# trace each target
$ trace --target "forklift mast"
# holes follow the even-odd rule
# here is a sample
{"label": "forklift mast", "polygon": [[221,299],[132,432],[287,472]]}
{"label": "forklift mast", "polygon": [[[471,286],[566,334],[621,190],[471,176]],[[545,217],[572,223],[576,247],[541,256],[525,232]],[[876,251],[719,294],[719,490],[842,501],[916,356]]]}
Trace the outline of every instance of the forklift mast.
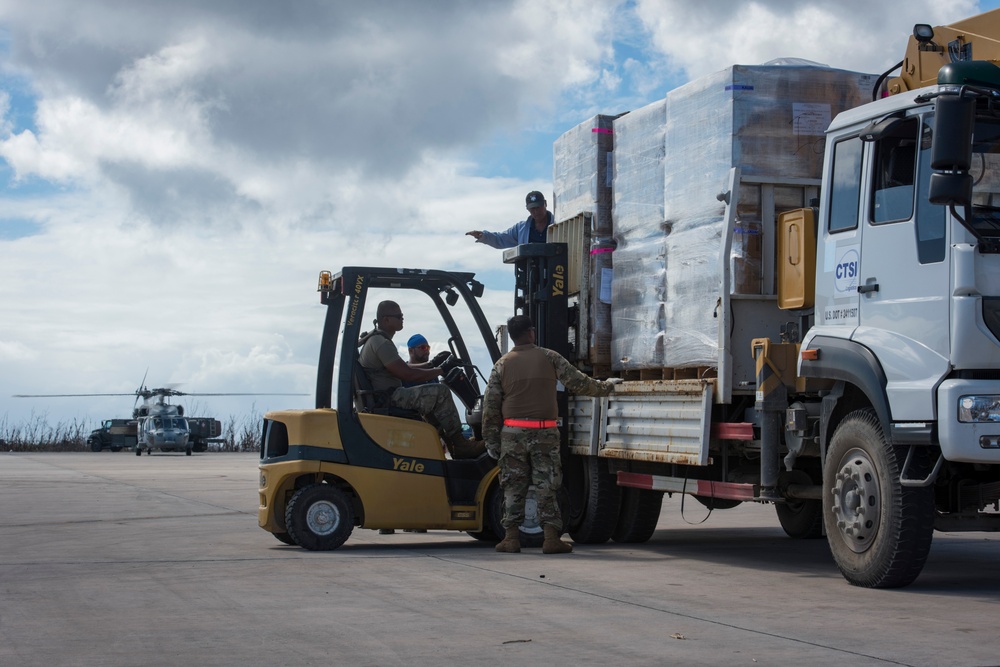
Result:
{"label": "forklift mast", "polygon": [[567,281],[567,243],[529,243],[506,249],[503,254],[504,263],[513,264],[515,272],[514,314],[527,315],[531,318],[536,330],[536,344],[555,351],[568,359],[572,353],[569,335]]}

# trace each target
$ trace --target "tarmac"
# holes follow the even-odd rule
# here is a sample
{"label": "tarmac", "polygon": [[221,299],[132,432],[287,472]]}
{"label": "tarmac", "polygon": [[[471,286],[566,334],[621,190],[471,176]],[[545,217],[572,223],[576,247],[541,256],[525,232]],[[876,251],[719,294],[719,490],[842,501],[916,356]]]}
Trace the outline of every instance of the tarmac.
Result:
{"label": "tarmac", "polygon": [[751,504],[712,513],[692,499],[665,498],[658,530],[647,544],[576,545],[571,555],[542,555],[537,548],[504,555],[464,534],[442,531],[385,535],[357,528],[344,546],[334,552],[312,552],[283,544],[257,526],[257,453],[156,454],[137,458],[127,452],[0,455],[0,667],[60,666],[451,665],[909,665],[983,666],[1000,664],[1000,641],[996,627],[1000,600],[1000,537],[991,533],[936,534],[928,563],[915,584],[900,590],[869,590],[850,586],[839,574],[824,540],[791,540],[780,529],[772,506]]}

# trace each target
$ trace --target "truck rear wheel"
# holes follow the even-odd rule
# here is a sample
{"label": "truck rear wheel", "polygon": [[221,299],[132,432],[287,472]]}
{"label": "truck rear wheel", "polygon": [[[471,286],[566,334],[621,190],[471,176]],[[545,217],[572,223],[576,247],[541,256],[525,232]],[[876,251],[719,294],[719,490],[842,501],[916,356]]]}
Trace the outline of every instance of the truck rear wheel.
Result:
{"label": "truck rear wheel", "polygon": [[[794,539],[815,539],[823,536],[823,518],[822,501],[818,499],[789,499],[784,502],[775,504],[776,513],[782,528],[788,536]],[[787,488],[793,484],[808,486],[814,486],[815,482],[812,476],[804,470],[794,470],[780,474],[778,484],[779,492],[786,497]]]}
{"label": "truck rear wheel", "polygon": [[626,487],[621,489],[621,506],[617,524],[612,535],[613,541],[621,543],[640,543],[648,541],[655,531],[661,510],[662,504],[663,492],[636,488]]}
{"label": "truck rear wheel", "polygon": [[822,537],[822,523],[823,517],[821,501],[812,499],[789,501],[775,505],[776,513],[782,528],[789,537],[796,539],[813,539]]}
{"label": "truck rear wheel", "polygon": [[350,502],[343,492],[330,484],[314,484],[300,489],[294,493],[285,510],[285,523],[289,534],[297,545],[309,550],[323,551],[336,549],[344,543],[353,531],[353,516]]}
{"label": "truck rear wheel", "polygon": [[617,486],[616,477],[608,471],[606,462],[595,456],[588,456],[581,467],[583,476],[583,507],[579,522],[570,531],[570,535],[575,542],[587,544],[597,544],[606,542],[612,537],[618,521],[621,499],[621,487]]}
{"label": "truck rear wheel", "polygon": [[[823,515],[831,552],[844,577],[853,585],[874,588],[889,588],[906,586],[918,576],[926,560],[932,539],[934,518],[934,502],[932,488],[903,487],[900,483],[900,468],[906,449],[887,444],[878,419],[872,409],[854,411],[840,423],[831,439],[824,467]],[[916,450],[916,466],[908,472],[915,477],[929,468],[926,450]]]}

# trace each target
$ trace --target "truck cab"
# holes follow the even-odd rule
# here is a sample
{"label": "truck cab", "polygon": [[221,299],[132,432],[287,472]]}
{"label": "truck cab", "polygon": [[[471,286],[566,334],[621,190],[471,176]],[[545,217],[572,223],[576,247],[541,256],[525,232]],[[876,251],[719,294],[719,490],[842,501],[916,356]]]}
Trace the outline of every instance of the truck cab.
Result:
{"label": "truck cab", "polygon": [[961,62],[943,67],[936,86],[906,91],[839,115],[830,127],[824,171],[825,186],[818,213],[814,314],[801,344],[799,375],[835,383],[820,399],[818,438],[824,457],[823,498],[826,531],[836,562],[851,583],[876,586],[901,585],[913,580],[927,558],[933,530],[997,530],[1000,466],[1000,331],[995,309],[1000,300],[1000,221],[996,205],[1000,191],[1000,125],[996,117],[1000,68],[983,62]]}

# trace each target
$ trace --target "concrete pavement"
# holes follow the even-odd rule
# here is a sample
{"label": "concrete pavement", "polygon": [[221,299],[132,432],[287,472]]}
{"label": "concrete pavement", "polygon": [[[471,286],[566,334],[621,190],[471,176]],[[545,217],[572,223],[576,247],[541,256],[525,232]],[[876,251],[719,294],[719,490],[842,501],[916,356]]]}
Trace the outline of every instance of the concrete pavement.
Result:
{"label": "concrete pavement", "polygon": [[936,535],[928,565],[914,586],[893,592],[851,588],[835,568],[824,541],[795,541],[784,536],[770,506],[745,505],[705,517],[707,510],[696,502],[666,499],[656,535],[646,545],[577,545],[572,555],[544,556],[536,548],[517,555],[501,554],[463,534],[436,531],[387,535],[357,529],[341,550],[319,554],[284,545],[256,526],[257,454],[215,453],[141,456],[107,453],[0,454],[0,665],[14,667],[41,665],[449,665],[621,664],[638,665],[994,665],[1000,663],[1000,645],[994,625],[1000,594],[1000,544],[993,534]]}

